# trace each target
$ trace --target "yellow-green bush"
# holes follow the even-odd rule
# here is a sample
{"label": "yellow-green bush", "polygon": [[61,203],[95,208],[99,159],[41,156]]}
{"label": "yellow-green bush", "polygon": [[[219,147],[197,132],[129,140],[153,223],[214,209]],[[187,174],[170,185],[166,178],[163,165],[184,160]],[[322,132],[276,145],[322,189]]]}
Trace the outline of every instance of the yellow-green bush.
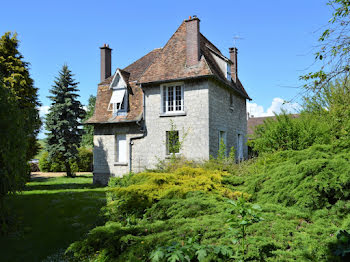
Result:
{"label": "yellow-green bush", "polygon": [[115,187],[111,187],[109,191],[109,199],[107,207],[108,212],[112,217],[119,219],[128,214],[142,214],[145,209],[149,207],[154,203],[165,198],[182,198],[188,193],[198,191],[211,193],[234,199],[242,195],[246,198],[250,198],[248,194],[237,191],[233,191],[225,187],[222,183],[223,177],[230,175],[226,172],[215,170],[206,170],[202,168],[197,168],[185,166],[170,173],[148,172],[144,172],[123,178],[113,178],[109,185],[116,185]]}

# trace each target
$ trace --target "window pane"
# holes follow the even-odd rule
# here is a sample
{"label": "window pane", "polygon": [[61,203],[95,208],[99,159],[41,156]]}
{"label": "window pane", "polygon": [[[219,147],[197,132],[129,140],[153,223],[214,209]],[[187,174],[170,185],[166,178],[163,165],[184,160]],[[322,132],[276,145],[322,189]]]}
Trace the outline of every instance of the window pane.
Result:
{"label": "window pane", "polygon": [[162,112],[164,113],[166,112],[166,108],[167,100],[166,102],[167,92],[167,88],[165,87],[163,87],[163,99]]}
{"label": "window pane", "polygon": [[116,162],[120,162],[123,163],[127,162],[126,150],[127,148],[126,139],[126,135],[124,134],[119,134],[117,135],[116,136]]}
{"label": "window pane", "polygon": [[181,111],[182,109],[182,97],[181,86],[176,86],[176,111]]}
{"label": "window pane", "polygon": [[177,131],[167,131],[166,134],[166,138],[167,144],[166,142],[167,148],[166,147],[167,154],[178,153],[179,153],[180,146],[179,141],[179,132]]}
{"label": "window pane", "polygon": [[172,87],[168,87],[168,111],[174,111],[174,95],[173,93],[174,87],[170,86]]}

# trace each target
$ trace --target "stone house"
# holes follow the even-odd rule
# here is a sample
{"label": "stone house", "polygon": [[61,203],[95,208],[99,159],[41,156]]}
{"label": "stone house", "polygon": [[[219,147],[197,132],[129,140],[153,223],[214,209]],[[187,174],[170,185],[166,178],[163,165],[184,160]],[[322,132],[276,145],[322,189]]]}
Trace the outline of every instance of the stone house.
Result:
{"label": "stone house", "polygon": [[[155,49],[125,68],[116,70],[112,76],[111,71],[111,50],[108,45],[101,46],[101,82],[98,86],[97,96],[94,115],[84,124],[94,124],[94,182],[106,184],[110,176],[120,176],[131,171],[136,172],[155,167],[159,160],[165,159],[174,153],[193,160],[206,160],[217,155],[221,138],[226,145],[228,152],[231,147],[235,148],[237,158],[242,159],[247,157],[246,135],[247,129],[246,100],[250,99],[237,76],[237,48],[229,48],[230,58],[225,57],[216,46],[200,33],[200,21],[196,16],[183,22],[163,48]],[[174,140],[183,142],[180,149],[173,149]],[[171,130],[171,122],[176,128]]]}

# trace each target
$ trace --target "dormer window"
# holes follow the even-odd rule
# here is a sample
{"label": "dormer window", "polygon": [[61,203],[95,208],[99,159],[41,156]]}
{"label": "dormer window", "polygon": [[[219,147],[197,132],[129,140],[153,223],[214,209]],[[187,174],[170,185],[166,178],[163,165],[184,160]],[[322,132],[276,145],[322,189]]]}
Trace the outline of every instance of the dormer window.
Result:
{"label": "dormer window", "polygon": [[228,62],[226,65],[227,65],[226,76],[229,81],[231,81],[231,66]]}
{"label": "dormer window", "polygon": [[120,111],[126,111],[126,105],[125,107],[126,100],[125,98],[127,93],[126,88],[124,89],[113,89],[112,92],[112,96],[109,105],[108,109],[109,111],[113,111],[113,113],[117,113]]}
{"label": "dormer window", "polygon": [[127,85],[125,81],[121,75],[119,69],[118,69],[114,77],[110,86],[110,89],[112,89],[112,95],[107,110],[113,112],[113,115],[126,115],[128,102],[128,96]]}

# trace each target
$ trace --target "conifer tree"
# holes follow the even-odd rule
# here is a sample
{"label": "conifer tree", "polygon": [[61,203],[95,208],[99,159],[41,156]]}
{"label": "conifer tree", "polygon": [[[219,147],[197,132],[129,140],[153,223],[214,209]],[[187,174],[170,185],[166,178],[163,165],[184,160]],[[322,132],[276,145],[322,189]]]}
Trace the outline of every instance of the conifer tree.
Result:
{"label": "conifer tree", "polygon": [[77,148],[80,143],[83,131],[80,127],[80,122],[85,116],[85,112],[82,107],[81,103],[76,99],[80,96],[77,93],[78,89],[77,87],[78,83],[73,78],[73,73],[69,70],[67,65],[64,65],[54,83],[50,92],[53,96],[49,96],[52,102],[46,118],[46,130],[48,130],[47,137],[47,150],[49,153],[49,158],[57,158],[64,162],[66,172],[68,177],[73,177],[74,175],[71,169],[70,163],[77,159]]}
{"label": "conifer tree", "polygon": [[27,142],[24,148],[26,155],[26,159],[27,161],[33,158],[37,153],[39,146],[36,137],[40,130],[41,124],[38,108],[40,105],[37,93],[38,89],[34,87],[34,82],[30,76],[29,71],[29,63],[23,61],[23,57],[18,50],[18,46],[19,42],[16,34],[12,34],[7,31],[0,39],[0,74],[4,87],[8,89],[13,95],[21,115],[23,116],[24,128],[24,132]]}

